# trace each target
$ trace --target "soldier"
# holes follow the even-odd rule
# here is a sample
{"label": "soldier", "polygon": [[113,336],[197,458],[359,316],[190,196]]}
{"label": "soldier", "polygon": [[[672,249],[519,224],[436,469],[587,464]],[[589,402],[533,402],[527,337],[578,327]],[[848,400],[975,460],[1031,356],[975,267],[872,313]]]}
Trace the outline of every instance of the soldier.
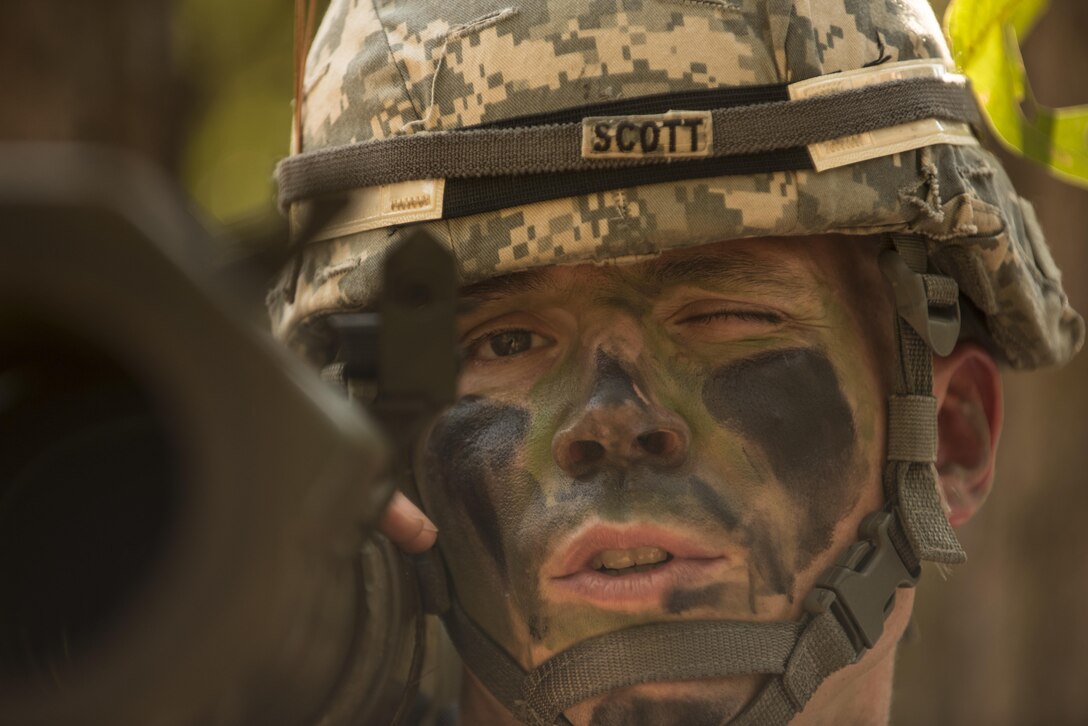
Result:
{"label": "soldier", "polygon": [[1066,362],[1083,342],[1083,320],[1071,310],[1030,204],[1016,196],[999,164],[976,141],[977,109],[925,1],[652,0],[509,4],[334,0],[308,55],[297,152],[278,169],[281,203],[299,225],[327,194],[346,199],[339,215],[312,236],[269,297],[274,333],[324,366],[335,361],[327,317],[372,306],[382,255],[414,225],[423,225],[452,250],[463,286],[459,326],[465,360],[458,402],[432,425],[416,454],[415,490],[393,502],[384,530],[411,552],[433,548],[420,577],[465,664],[462,723],[886,723],[895,650],[909,620],[921,560],[956,565],[965,558],[952,528],[968,520],[989,493],[1002,416],[999,366],[1026,369]]}

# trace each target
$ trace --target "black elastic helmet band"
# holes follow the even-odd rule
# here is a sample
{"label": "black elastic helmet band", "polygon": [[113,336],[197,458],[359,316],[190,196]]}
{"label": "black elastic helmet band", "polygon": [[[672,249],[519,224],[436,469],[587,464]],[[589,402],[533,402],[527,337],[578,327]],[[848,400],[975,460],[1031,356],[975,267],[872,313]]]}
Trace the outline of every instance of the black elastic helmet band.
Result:
{"label": "black elastic helmet band", "polygon": [[[586,114],[603,117],[630,115],[631,101],[563,111],[563,122],[526,118],[518,125],[497,124],[446,131],[420,133],[302,153],[281,161],[276,170],[281,208],[285,210],[298,201],[411,180],[446,179],[452,198],[440,218],[453,217],[570,195],[569,182],[578,177],[582,193],[614,188],[626,169],[639,168],[642,182],[649,173],[658,181],[813,168],[805,149],[809,145],[928,119],[976,124],[980,117],[968,82],[961,76],[909,78],[794,100],[773,100],[732,106],[727,91],[690,102],[695,109],[679,111],[662,96],[638,111],[673,106],[663,113],[704,113],[707,120],[708,145],[698,159],[650,152],[623,158],[597,158],[583,154],[583,122],[566,120]],[[524,188],[517,201],[511,201],[511,176]],[[711,98],[722,105],[711,110],[699,110]],[[651,135],[656,150],[665,137]],[[744,88],[729,91],[745,94]]]}

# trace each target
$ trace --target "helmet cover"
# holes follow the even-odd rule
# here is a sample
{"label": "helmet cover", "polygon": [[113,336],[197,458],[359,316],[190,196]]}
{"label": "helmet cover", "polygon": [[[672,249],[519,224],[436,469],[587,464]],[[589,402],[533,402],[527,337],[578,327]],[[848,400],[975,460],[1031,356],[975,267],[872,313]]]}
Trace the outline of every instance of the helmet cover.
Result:
{"label": "helmet cover", "polygon": [[[853,0],[651,0],[587,4],[555,0],[523,6],[420,0],[358,4],[334,0],[312,45],[305,73],[302,139],[304,151],[384,140],[408,134],[466,128],[614,100],[715,89],[791,83],[885,63],[931,59],[951,67],[950,56],[928,2],[860,3]],[[982,313],[992,349],[1014,367],[1025,369],[1067,361],[1083,343],[1084,323],[1070,307],[1030,203],[1018,197],[995,157],[977,146],[937,144],[820,171],[802,169],[641,184],[635,171],[628,186],[422,223],[453,252],[462,284],[542,265],[636,261],[669,250],[740,237],[904,233],[925,237],[933,266],[956,279],[964,295]],[[298,345],[323,315],[371,305],[384,253],[399,237],[396,227],[380,227],[310,243],[268,298],[274,334]]]}

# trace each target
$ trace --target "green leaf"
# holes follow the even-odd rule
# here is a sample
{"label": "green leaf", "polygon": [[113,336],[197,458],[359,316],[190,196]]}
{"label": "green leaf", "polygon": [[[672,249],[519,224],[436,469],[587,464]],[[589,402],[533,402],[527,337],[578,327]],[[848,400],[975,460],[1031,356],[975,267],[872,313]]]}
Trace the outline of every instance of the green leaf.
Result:
{"label": "green leaf", "polygon": [[1047,9],[1048,0],[953,0],[945,15],[945,30],[958,65],[971,80],[991,126],[999,140],[1012,149],[1051,168],[1057,176],[1088,187],[1088,105],[1055,109],[1039,104],[1031,92],[1019,45]]}

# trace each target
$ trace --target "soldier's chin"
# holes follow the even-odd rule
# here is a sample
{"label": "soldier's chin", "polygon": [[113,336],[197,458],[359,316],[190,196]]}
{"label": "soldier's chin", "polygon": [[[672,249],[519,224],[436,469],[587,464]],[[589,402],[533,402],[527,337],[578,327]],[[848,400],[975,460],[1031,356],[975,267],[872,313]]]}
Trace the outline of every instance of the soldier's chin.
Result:
{"label": "soldier's chin", "polygon": [[767,676],[761,675],[749,675],[697,681],[644,684],[616,690],[583,702],[564,712],[574,726],[628,726],[640,724],[652,724],[656,726],[717,726],[735,717],[755,695]]}

